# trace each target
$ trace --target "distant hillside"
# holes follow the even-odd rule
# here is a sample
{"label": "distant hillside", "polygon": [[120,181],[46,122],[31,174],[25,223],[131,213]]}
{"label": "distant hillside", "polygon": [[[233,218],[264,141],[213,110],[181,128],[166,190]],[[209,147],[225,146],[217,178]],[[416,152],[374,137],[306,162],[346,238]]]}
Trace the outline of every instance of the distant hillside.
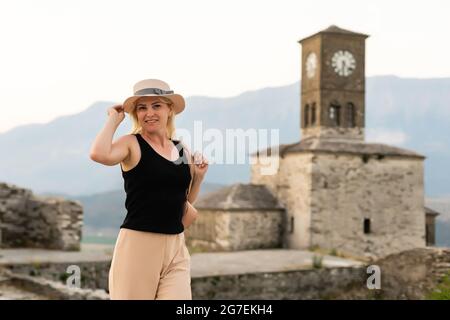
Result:
{"label": "distant hillside", "polygon": [[[59,117],[45,124],[31,124],[17,127],[0,135],[0,149],[5,151],[0,158],[0,180],[31,189],[38,194],[52,193],[78,199],[84,204],[86,228],[117,228],[125,213],[123,191],[123,181],[119,166],[109,167],[93,162],[89,157],[89,149],[95,137],[106,121],[106,109],[115,102],[97,102],[80,113]],[[442,213],[437,219],[436,234],[438,244],[450,245],[450,217],[449,213],[450,185],[450,142],[447,138],[450,134],[450,78],[434,79],[411,79],[392,76],[367,77],[366,86],[366,140],[390,144],[417,151],[425,155],[425,190],[427,198],[433,199],[428,206]],[[279,129],[280,143],[288,143],[300,140],[300,81],[287,86],[269,87],[243,93],[232,98],[215,98],[198,96],[186,97],[186,112],[181,113],[176,120],[177,128],[186,129],[194,135],[194,122],[201,120],[203,133],[208,128],[218,129],[224,137],[226,129]],[[250,164],[232,165],[211,164],[205,182],[225,185],[237,182],[248,182],[250,178]],[[130,132],[131,125],[128,115],[115,134],[114,139]],[[225,149],[224,156],[231,150]]]}
{"label": "distant hillside", "polygon": [[[60,117],[46,124],[33,124],[17,127],[0,135],[0,150],[8,150],[0,158],[0,180],[29,188],[38,193],[51,192],[65,193],[73,196],[86,195],[121,189],[123,182],[119,166],[109,167],[93,162],[89,157],[90,146],[106,120],[106,109],[114,102],[97,102],[80,113]],[[428,197],[450,195],[450,142],[447,138],[450,134],[450,78],[434,79],[410,79],[391,76],[366,78],[366,122],[367,140],[387,143],[417,151],[427,156],[425,163],[425,190]],[[180,114],[176,121],[177,128],[186,129],[193,135],[194,120],[201,120],[203,132],[209,128],[216,128],[225,136],[225,129],[279,129],[281,144],[300,140],[300,82],[287,86],[271,87],[245,92],[232,98],[214,98],[198,96],[186,97],[186,111]],[[250,181],[250,164],[232,165],[211,164],[206,178],[207,182],[225,184]],[[130,132],[131,125],[128,115],[116,133],[115,138]]]}

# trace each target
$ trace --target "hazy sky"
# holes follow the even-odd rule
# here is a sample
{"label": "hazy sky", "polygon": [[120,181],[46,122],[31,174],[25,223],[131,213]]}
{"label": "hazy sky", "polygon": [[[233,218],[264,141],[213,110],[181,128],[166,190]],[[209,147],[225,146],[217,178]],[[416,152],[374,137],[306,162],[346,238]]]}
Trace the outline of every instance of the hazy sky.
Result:
{"label": "hazy sky", "polygon": [[335,24],[342,28],[371,35],[366,42],[366,72],[367,76],[391,74],[406,77],[450,77],[450,44],[448,40],[450,28],[450,0],[409,1],[325,0],[304,1],[270,0],[228,0],[224,1],[188,0],[138,1],[58,0],[15,0],[0,2],[0,94],[1,104],[0,133],[21,124],[47,122],[57,117],[82,111],[95,101],[104,100],[121,102],[132,93],[133,83],[144,78],[158,78],[167,82],[177,92],[185,96],[200,95],[219,97],[230,97],[249,90],[290,84],[300,79],[300,46],[296,41]]}

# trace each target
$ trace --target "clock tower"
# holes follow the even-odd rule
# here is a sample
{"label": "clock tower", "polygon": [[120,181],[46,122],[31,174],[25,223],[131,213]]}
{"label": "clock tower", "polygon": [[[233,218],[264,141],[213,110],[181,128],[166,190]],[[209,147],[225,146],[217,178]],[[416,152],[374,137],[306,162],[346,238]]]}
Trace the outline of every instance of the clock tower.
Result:
{"label": "clock tower", "polygon": [[334,25],[299,41],[302,46],[301,114],[301,123],[302,139],[307,139],[313,137],[324,139],[364,140],[365,112],[365,40],[368,35],[345,30]]}
{"label": "clock tower", "polygon": [[[302,45],[301,120],[302,140],[283,145],[256,153],[252,170],[251,183],[257,185],[263,184],[273,193],[284,208],[282,239],[283,247],[295,249],[317,249],[335,251],[355,257],[374,258],[414,248],[425,247],[425,226],[423,168],[424,156],[413,151],[380,143],[372,143],[364,141],[365,113],[365,39],[369,36],[332,26],[299,41]],[[275,174],[266,174],[268,163],[279,164]]]}

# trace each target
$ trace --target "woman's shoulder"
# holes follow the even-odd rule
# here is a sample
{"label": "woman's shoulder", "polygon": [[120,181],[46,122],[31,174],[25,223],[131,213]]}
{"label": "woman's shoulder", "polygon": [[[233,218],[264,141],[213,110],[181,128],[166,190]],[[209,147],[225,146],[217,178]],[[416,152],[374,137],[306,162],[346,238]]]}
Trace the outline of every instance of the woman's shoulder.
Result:
{"label": "woman's shoulder", "polygon": [[117,142],[121,143],[125,142],[127,143],[132,140],[137,138],[134,138],[134,134],[126,134],[124,135],[123,135],[116,139]]}
{"label": "woman's shoulder", "polygon": [[130,140],[136,140],[138,138],[139,134],[140,133],[131,133],[123,135],[124,138]]}
{"label": "woman's shoulder", "polygon": [[137,134],[126,134],[122,136],[118,139],[118,141],[122,141],[129,147],[130,147],[134,144],[135,144],[138,139],[137,138]]}
{"label": "woman's shoulder", "polygon": [[134,140],[137,138],[137,134],[131,133],[130,134],[126,134],[121,137],[121,138],[129,141]]}

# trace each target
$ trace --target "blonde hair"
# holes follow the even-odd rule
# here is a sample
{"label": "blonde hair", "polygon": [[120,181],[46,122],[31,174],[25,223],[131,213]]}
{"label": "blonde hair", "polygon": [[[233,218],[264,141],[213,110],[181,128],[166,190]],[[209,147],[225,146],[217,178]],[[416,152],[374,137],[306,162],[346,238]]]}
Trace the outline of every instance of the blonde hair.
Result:
{"label": "blonde hair", "polygon": [[[142,133],[142,127],[139,123],[137,115],[136,104],[139,99],[137,99],[134,103],[133,110],[129,113],[132,120],[132,129],[130,133],[131,134]],[[171,111],[171,115],[169,115],[167,122],[166,131],[166,135],[168,139],[172,139],[175,132],[175,120],[174,122],[175,113]],[[173,111],[173,102],[169,99],[165,97],[158,97],[159,101],[167,104],[169,108],[169,109]]]}

